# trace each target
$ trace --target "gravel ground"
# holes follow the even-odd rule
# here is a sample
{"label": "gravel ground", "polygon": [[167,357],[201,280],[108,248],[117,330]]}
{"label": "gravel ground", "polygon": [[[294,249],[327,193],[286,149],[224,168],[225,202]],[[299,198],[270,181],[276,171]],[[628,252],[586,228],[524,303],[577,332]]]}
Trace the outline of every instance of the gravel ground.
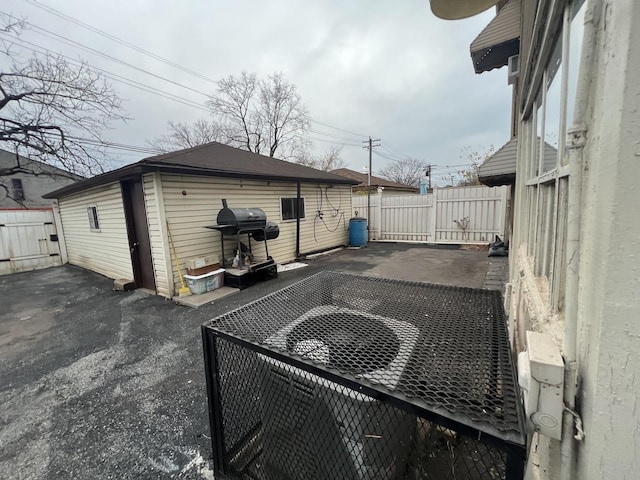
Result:
{"label": "gravel ground", "polygon": [[377,244],[362,250],[347,250],[310,260],[309,267],[283,273],[276,279],[256,285],[228,298],[196,310],[178,306],[167,300],[141,292],[113,292],[111,279],[70,265],[0,277],[0,479],[90,479],[167,478],[213,479],[201,340],[199,325],[205,321],[323,269],[476,287],[482,287],[489,264],[486,253],[396,244]]}

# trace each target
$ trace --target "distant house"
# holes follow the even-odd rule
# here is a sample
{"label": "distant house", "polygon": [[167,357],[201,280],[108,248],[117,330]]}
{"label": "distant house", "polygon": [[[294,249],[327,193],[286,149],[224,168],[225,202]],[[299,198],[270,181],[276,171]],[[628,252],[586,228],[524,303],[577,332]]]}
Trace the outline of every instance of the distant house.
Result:
{"label": "distant house", "polygon": [[[134,280],[137,285],[167,297],[174,296],[180,286],[179,267],[183,274],[187,259],[211,254],[220,258],[233,258],[235,245],[226,244],[223,253],[219,231],[203,228],[215,224],[223,199],[227,199],[229,207],[246,208],[257,207],[264,210],[269,220],[279,224],[280,236],[268,244],[269,255],[278,263],[287,262],[305,254],[346,244],[348,239],[347,227],[351,209],[351,187],[355,180],[213,142],[205,145],[152,157],[124,167],[51,192],[45,197],[58,200],[69,263],[92,270],[114,279]],[[263,244],[253,245],[256,255],[265,254]],[[169,228],[171,232],[173,248],[170,243]]]}
{"label": "distant house", "polygon": [[351,188],[353,193],[362,194],[366,194],[369,187],[374,194],[380,186],[383,188],[383,195],[416,194],[420,192],[419,188],[391,181],[371,175],[370,180],[370,188],[368,174],[359,172],[345,168],[341,168],[330,171],[334,174],[359,182]]}
{"label": "distant house", "polygon": [[39,161],[30,159],[4,150],[0,150],[0,172],[20,167],[18,172],[7,175],[0,175],[0,208],[34,208],[51,206],[51,200],[43,198],[44,194],[54,189],[60,188],[82,179],[82,177]]}

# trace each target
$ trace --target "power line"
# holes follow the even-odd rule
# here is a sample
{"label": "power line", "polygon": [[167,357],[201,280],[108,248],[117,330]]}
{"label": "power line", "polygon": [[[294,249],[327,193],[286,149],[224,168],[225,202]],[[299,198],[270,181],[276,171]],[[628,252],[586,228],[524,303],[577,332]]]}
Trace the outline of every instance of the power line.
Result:
{"label": "power line", "polygon": [[[213,79],[140,47],[109,33],[63,13],[51,7],[42,4],[35,0],[28,0],[32,5],[100,35],[106,38],[175,68],[204,80],[215,83]],[[39,34],[45,37],[73,46],[134,69],[157,78],[208,97],[208,94],[180,83],[136,66],[110,55],[29,22],[25,22]],[[360,137],[366,137],[366,135],[331,125],[311,118],[313,122],[331,129]],[[108,71],[109,74],[125,80],[143,85],[136,81]],[[354,139],[335,136],[332,137],[348,142],[354,141]],[[315,132],[327,136],[333,136],[328,133]],[[144,87],[156,89],[145,84]],[[197,107],[209,111],[205,108],[198,105]],[[167,92],[162,92],[163,94],[174,95]],[[0,12],[6,15],[10,15],[5,12]],[[191,101],[183,98],[183,101]]]}
{"label": "power line", "polygon": [[[57,55],[77,66],[85,65],[92,70],[103,74],[106,78],[146,92],[151,93],[170,100],[208,112],[210,111],[205,106],[184,97],[153,87],[144,84],[135,80],[114,73],[107,70],[84,63],[65,55],[51,50],[35,43],[9,36],[0,31],[0,38],[4,38],[16,45],[36,53]],[[32,48],[25,45],[30,45],[36,48]]]}
{"label": "power line", "polygon": [[[401,152],[387,141],[386,140],[385,144],[390,146],[388,147],[384,146],[382,147],[384,148],[391,153],[395,155],[398,155],[404,158],[408,158],[412,156],[406,154],[406,153]],[[389,150],[389,147],[390,147],[391,150]],[[395,154],[394,152],[395,150]]]}
{"label": "power line", "polygon": [[[393,151],[384,144],[383,143],[382,148],[386,150],[390,156],[395,157],[400,160],[404,159],[403,158],[401,155]],[[409,158],[409,156],[404,156],[404,158]]]}
{"label": "power line", "polygon": [[[329,144],[340,146],[347,146],[360,147],[360,144],[342,142],[344,143],[329,140],[311,136],[307,136],[306,138],[317,141]],[[299,138],[303,138],[305,137],[301,137]]]}
{"label": "power line", "polygon": [[[94,71],[98,71],[110,79],[124,84],[177,102],[192,107],[208,112],[210,111],[204,106],[194,101],[160,89],[142,83],[132,79],[109,71],[99,67],[90,66]],[[47,52],[60,56],[77,65],[82,65],[82,62],[75,60],[70,57],[29,41],[13,37],[2,32],[0,34],[14,43],[34,52],[39,53]],[[355,141],[353,139],[318,130],[310,129],[311,132],[335,139],[340,140],[340,145],[360,146],[349,142]],[[39,49],[39,51],[25,45],[31,45]],[[325,141],[325,143],[336,143],[318,139],[318,141]],[[335,127],[329,127],[338,130],[342,130]],[[43,34],[46,38],[49,35]]]}
{"label": "power line", "polygon": [[[44,5],[36,0],[28,0],[28,3],[51,14],[70,22],[104,37],[119,44],[120,44],[179,70],[212,83],[216,83],[216,81],[205,75],[183,66],[123,39],[66,14],[50,6]],[[360,137],[366,137],[366,135],[325,123],[312,118],[311,121],[325,127]],[[58,36],[56,33],[50,32],[54,35]],[[354,141],[350,139],[347,141]]]}
{"label": "power line", "polygon": [[[84,63],[62,54],[53,51],[35,43],[12,37],[0,32],[0,38],[4,37],[11,41],[11,42],[36,53],[44,54],[48,53],[58,55],[72,63],[79,66],[85,65],[92,70],[102,73],[105,77],[143,91],[189,106],[208,112],[207,108],[191,100],[176,95],[169,92],[145,85],[132,79],[113,73],[107,70]],[[340,142],[311,136],[307,137],[313,140],[339,146],[347,146],[360,147],[359,144],[352,143],[353,141],[344,137],[335,136],[329,133],[310,129],[310,131],[321,135],[323,135],[344,141]],[[35,49],[25,45],[32,45]]]}
{"label": "power line", "polygon": [[332,134],[328,132],[325,132],[313,129],[309,129],[310,132],[329,137],[347,142],[354,142],[355,140],[351,138],[347,138],[342,136]]}
{"label": "power line", "polygon": [[147,147],[124,144],[115,142],[111,142],[100,140],[96,138],[90,138],[75,136],[68,136],[69,139],[83,142],[90,145],[113,149],[118,150],[118,149],[132,152],[150,154],[160,154],[159,150],[152,147]]}
{"label": "power line", "polygon": [[336,127],[319,121],[312,118],[311,121],[323,126],[340,131],[354,135],[358,137],[367,137],[367,135],[362,134],[358,133],[348,130]]}
{"label": "power line", "polygon": [[[201,91],[162,76],[149,71],[105,53],[88,46],[64,36],[38,26],[29,22],[25,22],[25,25],[32,27],[33,31],[45,37],[71,45],[104,58],[123,65],[143,73],[164,81],[185,89],[209,98],[210,95]],[[8,16],[8,13],[0,11],[0,13]]]}
{"label": "power line", "polygon": [[216,83],[216,81],[206,76],[158,55],[150,51],[129,42],[98,28],[90,25],[69,15],[67,15],[51,7],[42,4],[36,0],[28,0],[28,3],[58,17],[73,23],[106,38],[136,51],[175,68],[209,82]]}
{"label": "power line", "polygon": [[[59,56],[78,66],[85,66],[94,71],[102,73],[106,78],[143,91],[198,109],[209,112],[205,106],[187,98],[142,83],[132,79],[112,72],[108,70],[90,65],[86,62],[82,62],[38,44],[0,32],[3,37],[13,43],[33,52],[43,54],[48,53]],[[208,94],[179,83],[167,78],[123,61],[113,56],[92,48],[29,22],[26,22],[34,31],[42,36],[82,49],[160,79],[208,97]],[[146,55],[166,60],[176,68],[183,69],[181,66],[127,42],[105,32],[80,21],[75,22],[73,17],[67,16],[69,20],[91,30],[95,29],[108,38],[119,43],[125,43],[129,47]],[[354,139],[341,136],[319,130],[310,129],[311,132],[340,141],[341,142],[329,141],[321,138],[310,137],[315,140],[326,143],[343,146],[360,146],[354,143]],[[311,118],[311,121],[325,127],[360,137],[365,136],[355,132],[337,127]],[[190,73],[200,77],[205,76],[189,70]],[[10,14],[0,11],[4,16]],[[50,7],[42,6],[47,11]],[[31,48],[26,45],[30,45],[36,48]]]}
{"label": "power line", "polygon": [[465,168],[463,167],[469,168],[470,166],[470,164],[456,164],[454,165],[433,165],[433,167],[438,168],[446,169],[461,168]]}
{"label": "power line", "polygon": [[402,159],[392,157],[380,152],[377,151],[373,152],[378,156],[379,156],[386,159],[394,161],[402,161]]}

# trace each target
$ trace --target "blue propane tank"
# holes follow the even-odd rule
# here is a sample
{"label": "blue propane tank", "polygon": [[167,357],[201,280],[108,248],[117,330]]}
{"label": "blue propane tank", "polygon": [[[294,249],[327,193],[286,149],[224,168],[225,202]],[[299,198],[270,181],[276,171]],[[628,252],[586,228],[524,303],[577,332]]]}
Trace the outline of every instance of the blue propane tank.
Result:
{"label": "blue propane tank", "polygon": [[365,218],[354,217],[349,220],[349,246],[355,246],[362,247],[367,246],[367,219]]}

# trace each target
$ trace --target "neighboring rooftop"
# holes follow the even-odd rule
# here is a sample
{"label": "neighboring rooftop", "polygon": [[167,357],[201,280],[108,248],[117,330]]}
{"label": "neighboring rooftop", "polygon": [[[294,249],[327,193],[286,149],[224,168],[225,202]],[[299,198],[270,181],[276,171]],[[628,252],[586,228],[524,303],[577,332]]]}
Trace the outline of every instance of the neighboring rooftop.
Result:
{"label": "neighboring rooftop", "polygon": [[112,182],[131,175],[148,173],[156,171],[173,173],[221,177],[244,178],[287,181],[316,182],[332,184],[356,184],[354,180],[293,163],[239,149],[216,142],[213,142],[199,146],[146,158],[138,162],[46,194],[45,198],[55,198],[88,188]]}
{"label": "neighboring rooftop", "polygon": [[[403,191],[414,193],[419,193],[419,188],[408,185],[395,182],[371,175],[371,187],[384,187],[384,189]],[[353,188],[358,190],[362,189],[366,190],[368,185],[368,174],[359,172],[345,168],[341,168],[330,171],[330,173],[334,174],[357,181],[359,183]]]}
{"label": "neighboring rooftop", "polygon": [[[493,186],[508,185],[515,182],[518,138],[514,137],[491,156],[478,168],[478,173],[479,179],[484,185]],[[545,142],[545,148],[543,166],[544,171],[549,171],[555,166],[557,158],[557,149]]]}
{"label": "neighboring rooftop", "polygon": [[47,207],[51,206],[51,201],[43,197],[46,193],[84,179],[83,177],[52,165],[5,150],[0,149],[0,208],[32,208]]}

